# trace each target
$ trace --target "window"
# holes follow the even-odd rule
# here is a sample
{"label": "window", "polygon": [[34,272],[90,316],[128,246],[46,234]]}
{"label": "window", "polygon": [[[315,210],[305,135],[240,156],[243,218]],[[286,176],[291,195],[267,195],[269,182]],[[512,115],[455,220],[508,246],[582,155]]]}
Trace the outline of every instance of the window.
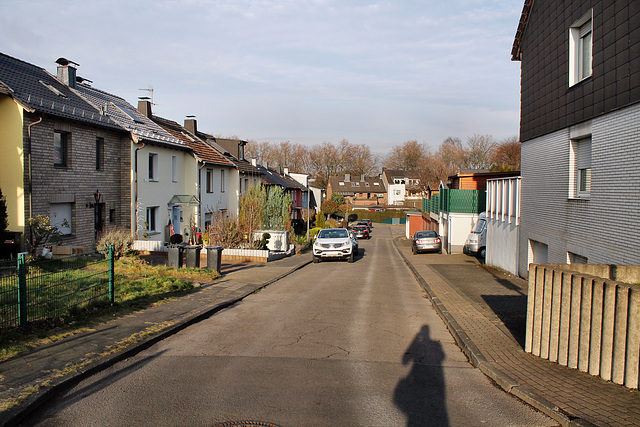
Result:
{"label": "window", "polygon": [[52,203],[50,206],[50,224],[58,228],[58,229],[62,235],[72,235],[72,203]]}
{"label": "window", "polygon": [[104,138],[97,137],[96,140],[96,146],[95,159],[96,161],[95,166],[96,170],[103,170],[104,166]]}
{"label": "window", "polygon": [[591,163],[591,154],[592,148],[591,137],[577,140],[571,140],[570,164],[571,166],[572,180],[570,180],[570,197],[575,198],[589,198],[591,190],[591,178],[592,174]]}
{"label": "window", "polygon": [[587,264],[589,259],[585,256],[570,252],[568,252],[568,263],[571,264]]}
{"label": "window", "polygon": [[68,144],[69,134],[64,132],[54,131],[54,167],[68,167]]}
{"label": "window", "polygon": [[153,207],[148,207],[146,211],[146,216],[147,232],[157,232],[158,216],[159,211],[159,207],[155,206]]}
{"label": "window", "polygon": [[220,177],[221,175],[221,192],[225,193],[225,171],[223,170],[219,171],[221,172]]}
{"label": "window", "polygon": [[148,177],[149,181],[157,181],[158,179],[158,155],[155,153],[149,153],[149,175]]}
{"label": "window", "polygon": [[116,209],[110,209],[109,212],[109,221],[112,225],[113,224],[116,222]]}
{"label": "window", "polygon": [[592,12],[590,11],[579,20],[571,26],[569,33],[569,85],[572,86],[591,76],[592,72]]}
{"label": "window", "polygon": [[213,193],[213,170],[208,168],[207,170],[206,168],[206,186],[205,184],[206,189],[206,193]]}
{"label": "window", "polygon": [[172,182],[176,182],[178,181],[177,174],[177,158],[176,156],[172,156],[171,160],[172,174]]}

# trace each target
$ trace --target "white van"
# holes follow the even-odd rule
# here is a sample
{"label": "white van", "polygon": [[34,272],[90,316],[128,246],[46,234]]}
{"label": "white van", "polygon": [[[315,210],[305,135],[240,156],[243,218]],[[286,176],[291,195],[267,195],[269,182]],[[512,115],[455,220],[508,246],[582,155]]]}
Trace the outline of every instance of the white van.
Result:
{"label": "white van", "polygon": [[486,237],[487,229],[486,225],[487,221],[485,212],[481,212],[475,225],[469,234],[464,247],[463,252],[467,254],[476,255],[480,258],[485,258],[486,254]]}

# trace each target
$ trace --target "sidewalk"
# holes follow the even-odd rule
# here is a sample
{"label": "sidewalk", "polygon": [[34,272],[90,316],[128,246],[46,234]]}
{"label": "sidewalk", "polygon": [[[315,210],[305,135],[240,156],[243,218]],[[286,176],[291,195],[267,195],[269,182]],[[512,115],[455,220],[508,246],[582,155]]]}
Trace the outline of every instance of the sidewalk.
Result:
{"label": "sidewalk", "polygon": [[411,251],[411,241],[401,237],[394,237],[394,243],[407,264],[427,293],[459,345],[473,364],[505,390],[547,414],[563,425],[640,425],[640,393],[579,371],[546,361],[523,351],[526,324],[527,282],[522,279],[482,265],[473,257],[461,254],[446,255],[436,254],[413,255]]}
{"label": "sidewalk", "polygon": [[[98,326],[94,330],[76,335],[36,349],[22,356],[0,363],[0,425],[10,425],[20,421],[21,417],[45,401],[59,389],[91,375],[138,352],[204,318],[243,299],[247,296],[310,263],[312,257],[308,254],[301,254],[264,264],[222,264],[223,277],[211,283],[205,284],[198,291]],[[8,403],[20,399],[20,404],[4,410]]]}

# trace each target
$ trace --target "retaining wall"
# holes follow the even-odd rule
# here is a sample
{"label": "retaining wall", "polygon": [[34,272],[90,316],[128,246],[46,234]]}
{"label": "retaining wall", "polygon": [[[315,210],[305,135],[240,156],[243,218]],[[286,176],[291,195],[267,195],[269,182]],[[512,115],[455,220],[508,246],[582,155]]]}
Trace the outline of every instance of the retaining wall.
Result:
{"label": "retaining wall", "polygon": [[550,264],[531,264],[529,272],[528,306],[525,351],[548,360],[632,388],[638,388],[640,372],[640,286],[621,282],[621,278],[637,284],[636,278],[640,277],[640,266],[578,265]]}

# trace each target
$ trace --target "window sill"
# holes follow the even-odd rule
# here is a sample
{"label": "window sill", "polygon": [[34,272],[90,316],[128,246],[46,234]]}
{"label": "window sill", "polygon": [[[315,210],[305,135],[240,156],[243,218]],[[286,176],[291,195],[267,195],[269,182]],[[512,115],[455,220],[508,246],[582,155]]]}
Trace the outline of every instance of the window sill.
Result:
{"label": "window sill", "polygon": [[161,234],[161,232],[159,231],[151,231],[147,230],[146,232],[147,236],[152,236]]}
{"label": "window sill", "polygon": [[588,201],[590,200],[590,196],[584,195],[580,196],[569,197],[568,200],[573,201]]}

